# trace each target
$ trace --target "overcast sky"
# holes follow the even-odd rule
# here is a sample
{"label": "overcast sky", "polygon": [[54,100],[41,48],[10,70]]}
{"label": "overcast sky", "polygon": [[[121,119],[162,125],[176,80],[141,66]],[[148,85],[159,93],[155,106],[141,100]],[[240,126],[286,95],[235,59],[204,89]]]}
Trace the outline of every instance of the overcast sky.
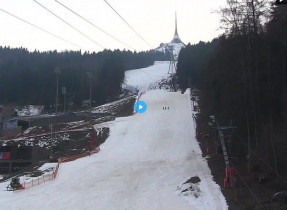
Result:
{"label": "overcast sky", "polygon": [[[174,24],[175,12],[177,12],[178,26],[178,32],[180,37],[184,43],[198,43],[200,40],[209,41],[223,32],[219,30],[219,15],[211,12],[224,6],[226,0],[107,0],[123,17],[148,43],[148,45],[137,36],[116,14],[103,0],[58,0],[96,25],[131,47],[130,48],[111,38],[67,10],[53,0],[36,0],[65,20],[89,37],[107,49],[127,49],[140,51],[158,47],[160,43],[166,43],[171,41],[174,33]],[[56,50],[60,51],[65,50],[100,51],[103,49],[55,17],[32,0],[0,0],[0,8],[32,23],[79,46],[79,48],[71,44],[58,39],[12,17],[0,10],[0,46],[24,47],[31,51],[36,49],[41,51],[52,50]]]}

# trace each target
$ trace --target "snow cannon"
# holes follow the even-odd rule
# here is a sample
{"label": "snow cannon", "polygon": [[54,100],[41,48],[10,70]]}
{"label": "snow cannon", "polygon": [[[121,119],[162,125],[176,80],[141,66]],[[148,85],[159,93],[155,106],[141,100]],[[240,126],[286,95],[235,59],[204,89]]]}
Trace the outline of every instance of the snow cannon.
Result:
{"label": "snow cannon", "polygon": [[10,183],[7,187],[7,191],[11,191],[24,189],[24,187],[20,182],[20,181],[19,177],[15,177],[11,179]]}

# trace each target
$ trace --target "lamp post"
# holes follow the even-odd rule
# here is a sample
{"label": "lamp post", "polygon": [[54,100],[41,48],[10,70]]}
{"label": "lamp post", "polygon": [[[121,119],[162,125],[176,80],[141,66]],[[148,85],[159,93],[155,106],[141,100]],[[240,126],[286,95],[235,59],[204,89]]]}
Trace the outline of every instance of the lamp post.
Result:
{"label": "lamp post", "polygon": [[55,67],[54,71],[56,74],[57,89],[56,92],[57,90],[56,95],[56,115],[57,117],[58,105],[58,79],[59,75],[61,72],[60,68],[59,67]]}
{"label": "lamp post", "polygon": [[66,100],[66,96],[67,92],[66,87],[62,87],[62,93],[64,96],[64,112],[65,114]]}
{"label": "lamp post", "polygon": [[89,102],[90,107],[90,111],[91,111],[92,101],[92,82],[93,76],[91,72],[87,72],[87,76],[90,81],[90,104]]}

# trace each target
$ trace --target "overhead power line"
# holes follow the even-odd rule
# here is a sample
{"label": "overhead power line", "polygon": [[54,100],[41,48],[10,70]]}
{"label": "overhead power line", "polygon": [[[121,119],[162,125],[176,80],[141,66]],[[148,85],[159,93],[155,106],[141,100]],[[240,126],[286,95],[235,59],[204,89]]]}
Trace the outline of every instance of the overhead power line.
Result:
{"label": "overhead power line", "polygon": [[71,9],[67,6],[57,0],[54,0],[63,7],[65,8],[74,14],[88,23],[94,27],[101,31],[108,36],[119,42],[125,46],[129,48],[134,49],[134,48],[123,42],[112,35],[104,30],[97,26],[92,22],[82,16],[73,10]]}
{"label": "overhead power line", "polygon": [[60,17],[56,14],[40,3],[38,1],[34,0],[34,2],[35,2],[50,13],[52,14],[66,24],[82,35],[98,46],[99,46],[99,47],[104,49],[104,47],[88,36],[72,25]]}
{"label": "overhead power line", "polygon": [[136,33],[137,36],[141,38],[139,39],[142,39],[148,46],[152,48],[152,47],[138,32],[124,19],[111,5],[106,1],[108,0],[104,0],[107,5],[122,19],[134,33]]}
{"label": "overhead power line", "polygon": [[21,21],[26,23],[27,24],[36,28],[60,40],[68,43],[78,48],[82,48],[79,45],[75,44],[74,43],[67,40],[61,37],[46,30],[32,23],[17,16],[5,10],[1,9],[0,10],[3,12]]}

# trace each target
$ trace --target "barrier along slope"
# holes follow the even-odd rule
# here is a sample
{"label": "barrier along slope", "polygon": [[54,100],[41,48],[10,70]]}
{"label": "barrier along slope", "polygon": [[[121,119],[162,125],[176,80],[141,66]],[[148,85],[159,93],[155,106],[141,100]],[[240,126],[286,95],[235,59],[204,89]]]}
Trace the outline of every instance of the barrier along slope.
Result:
{"label": "barrier along slope", "polygon": [[[89,151],[86,153],[79,154],[65,157],[61,158],[58,159],[58,162],[53,172],[47,173],[40,176],[36,178],[26,181],[20,184],[23,186],[23,190],[32,188],[38,186],[47,182],[50,181],[54,180],[57,176],[61,163],[72,161],[73,161],[80,158],[92,155],[93,154],[97,153],[100,151],[100,147],[98,146],[97,145],[97,133],[95,130],[94,135],[94,136],[90,144]],[[17,191],[21,191],[21,190],[17,190]]]}

